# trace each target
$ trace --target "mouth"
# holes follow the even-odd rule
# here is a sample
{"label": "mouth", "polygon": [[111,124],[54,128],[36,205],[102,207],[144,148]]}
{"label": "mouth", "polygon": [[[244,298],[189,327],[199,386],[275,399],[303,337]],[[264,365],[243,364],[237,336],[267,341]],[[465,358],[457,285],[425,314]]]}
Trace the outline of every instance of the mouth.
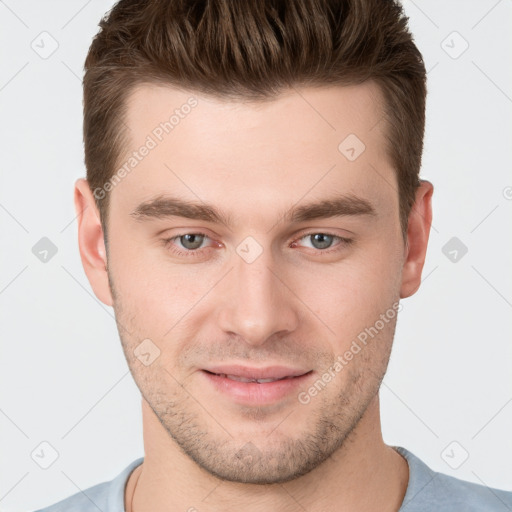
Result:
{"label": "mouth", "polygon": [[311,377],[313,370],[296,369],[287,367],[250,368],[237,365],[204,369],[200,372],[205,376],[210,386],[224,397],[238,404],[260,406],[273,404],[291,396],[298,391],[299,386],[304,386]]}
{"label": "mouth", "polygon": [[289,379],[293,379],[311,373],[311,371],[305,373],[297,376],[274,377],[266,378],[250,378],[237,375],[226,374],[222,373],[217,373],[211,372],[207,370],[203,370],[207,373],[232,380],[240,382],[249,383],[256,383],[261,384],[279,381]]}

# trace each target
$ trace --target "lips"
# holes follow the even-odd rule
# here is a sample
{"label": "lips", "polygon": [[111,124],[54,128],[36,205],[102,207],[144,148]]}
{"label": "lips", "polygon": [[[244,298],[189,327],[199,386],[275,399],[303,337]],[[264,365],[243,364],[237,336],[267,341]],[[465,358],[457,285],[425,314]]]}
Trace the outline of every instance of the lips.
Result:
{"label": "lips", "polygon": [[226,378],[239,382],[252,383],[254,382],[259,383],[265,383],[274,382],[280,380],[289,379],[294,377],[271,378],[259,378],[261,379],[253,378],[248,378],[240,376],[219,373],[214,374]]}
{"label": "lips", "polygon": [[225,365],[221,366],[214,366],[204,369],[204,371],[226,378],[236,381],[248,383],[252,382],[263,383],[267,383],[285,379],[289,379],[303,375],[310,372],[310,370],[281,366],[274,366],[263,368],[252,368],[239,365]]}
{"label": "lips", "polygon": [[313,370],[281,366],[274,366],[262,368],[252,368],[240,365],[223,365],[221,366],[212,366],[204,369],[200,372],[204,377],[204,383],[218,394],[227,399],[232,403],[249,407],[261,407],[275,405],[279,403],[291,403],[300,388],[306,385],[314,376]]}

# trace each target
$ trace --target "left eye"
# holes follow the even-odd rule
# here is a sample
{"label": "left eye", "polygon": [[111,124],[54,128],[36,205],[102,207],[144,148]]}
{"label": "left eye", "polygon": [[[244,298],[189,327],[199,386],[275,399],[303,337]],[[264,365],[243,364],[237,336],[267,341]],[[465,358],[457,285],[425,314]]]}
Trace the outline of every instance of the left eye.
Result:
{"label": "left eye", "polygon": [[338,239],[342,238],[337,236],[324,233],[313,233],[315,234],[310,234],[303,236],[300,240],[307,239],[311,240],[312,246],[313,249],[317,249],[321,250],[329,248],[337,237]]}

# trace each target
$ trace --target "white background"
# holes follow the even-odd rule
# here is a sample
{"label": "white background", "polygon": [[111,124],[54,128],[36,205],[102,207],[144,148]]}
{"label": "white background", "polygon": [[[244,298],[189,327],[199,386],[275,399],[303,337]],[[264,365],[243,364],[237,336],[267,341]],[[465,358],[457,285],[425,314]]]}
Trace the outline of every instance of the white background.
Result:
{"label": "white background", "polygon": [[[143,455],[140,396],[126,365],[111,309],[100,304],[93,295],[79,261],[72,195],[74,180],[85,175],[82,142],[82,78],[84,58],[101,17],[113,4],[105,0],[4,1],[0,3],[2,62],[0,73],[1,164],[0,215],[1,227],[0,303],[2,335],[0,421],[0,510],[14,512],[42,507],[101,481],[113,479],[132,460]],[[422,287],[416,295],[403,301],[391,361],[381,392],[383,432],[386,443],[407,447],[433,469],[487,486],[512,490],[512,351],[511,334],[512,282],[512,181],[511,166],[512,74],[512,1],[405,1],[404,5],[414,37],[429,70],[427,120],[422,177],[434,182],[434,220]],[[49,442],[60,456],[48,469],[41,469],[30,456],[43,440]],[[31,251],[41,237],[48,237],[59,251],[44,264]],[[455,236],[469,249],[453,263],[441,250]],[[59,48],[45,60],[30,47],[44,39],[47,51],[55,38]],[[456,470],[451,467],[460,464],[466,452],[470,455]],[[466,43],[470,46],[456,58]]]}

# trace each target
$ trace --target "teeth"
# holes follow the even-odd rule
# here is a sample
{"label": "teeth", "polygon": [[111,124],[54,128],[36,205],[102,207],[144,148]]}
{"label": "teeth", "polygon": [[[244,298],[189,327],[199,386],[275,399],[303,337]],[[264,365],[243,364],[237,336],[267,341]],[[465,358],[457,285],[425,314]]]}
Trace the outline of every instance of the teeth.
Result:
{"label": "teeth", "polygon": [[273,378],[257,379],[247,378],[239,376],[222,374],[218,374],[219,376],[233,380],[248,383],[254,382],[261,383],[266,383],[273,382],[279,380],[281,380],[288,377],[285,377],[277,379]]}

